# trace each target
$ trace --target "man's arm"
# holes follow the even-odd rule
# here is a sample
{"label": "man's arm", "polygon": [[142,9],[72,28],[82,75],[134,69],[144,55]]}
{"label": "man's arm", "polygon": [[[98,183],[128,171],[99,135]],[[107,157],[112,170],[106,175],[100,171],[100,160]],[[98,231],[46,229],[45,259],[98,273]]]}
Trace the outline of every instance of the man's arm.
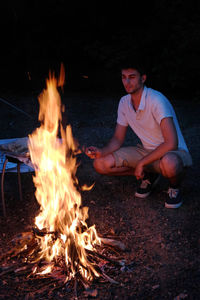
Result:
{"label": "man's arm", "polygon": [[173,118],[169,117],[162,119],[160,126],[164,140],[165,141],[161,144],[153,151],[140,160],[137,165],[135,171],[135,175],[137,179],[139,179],[143,178],[144,172],[144,167],[159,159],[165,154],[169,151],[176,150],[178,146],[178,138],[176,130],[174,123]]}
{"label": "man's arm", "polygon": [[100,149],[96,147],[91,146],[86,149],[86,153],[89,157],[93,159],[102,157],[107,155],[119,149],[120,147],[123,143],[126,135],[127,127],[128,126],[123,126],[119,124],[117,124],[115,130],[114,135],[106,146]]}
{"label": "man's arm", "polygon": [[101,149],[102,151],[102,155],[100,156],[105,156],[119,149],[123,143],[126,135],[127,127],[128,126],[123,126],[119,124],[117,124],[115,130],[114,134],[110,141],[109,142],[105,147]]}

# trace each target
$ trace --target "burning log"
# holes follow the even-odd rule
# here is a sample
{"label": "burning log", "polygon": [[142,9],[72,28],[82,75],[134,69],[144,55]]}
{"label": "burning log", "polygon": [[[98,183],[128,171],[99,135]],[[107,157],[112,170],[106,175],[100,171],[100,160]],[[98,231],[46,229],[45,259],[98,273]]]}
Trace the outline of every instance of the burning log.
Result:
{"label": "burning log", "polygon": [[[90,289],[90,285],[88,280],[82,276],[82,275],[77,268],[75,277],[71,277],[66,283],[66,278],[70,276],[70,272],[66,265],[64,256],[59,258],[59,260],[54,260],[50,262],[45,261],[43,257],[38,257],[39,250],[39,242],[38,237],[50,234],[59,237],[58,233],[42,230],[42,232],[37,228],[34,227],[32,232],[26,232],[16,236],[11,242],[13,248],[7,253],[7,257],[5,254],[0,257],[1,262],[6,259],[6,265],[0,268],[0,279],[10,278],[18,276],[27,276],[24,280],[28,283],[40,279],[42,284],[39,285],[37,290],[29,290],[32,296],[36,297],[45,294],[51,294],[56,290],[60,289],[63,287],[67,288],[71,287],[71,290],[74,290],[74,295],[77,295],[78,286],[82,286],[85,291],[85,295],[96,297],[97,293],[97,289]],[[125,261],[114,259],[100,253],[101,248],[100,246],[99,251],[94,251],[86,249],[88,259],[93,265],[93,266],[100,276],[107,281],[113,284],[119,284],[107,274],[106,274],[102,265],[106,265],[109,270],[109,264],[122,268],[121,267],[125,266]],[[50,273],[43,271],[48,269],[49,266],[52,270]],[[77,252],[73,248],[72,252]],[[83,268],[87,269],[88,268],[82,265]]]}
{"label": "burning log", "polygon": [[101,240],[104,244],[112,246],[118,248],[120,250],[124,251],[126,249],[125,245],[121,242],[116,240],[105,238],[101,238]]}
{"label": "burning log", "polygon": [[97,252],[93,252],[89,250],[86,251],[91,255],[107,261],[115,265],[120,266],[124,266],[125,263],[124,260],[118,261],[120,260],[115,259],[112,259],[104,255]]}

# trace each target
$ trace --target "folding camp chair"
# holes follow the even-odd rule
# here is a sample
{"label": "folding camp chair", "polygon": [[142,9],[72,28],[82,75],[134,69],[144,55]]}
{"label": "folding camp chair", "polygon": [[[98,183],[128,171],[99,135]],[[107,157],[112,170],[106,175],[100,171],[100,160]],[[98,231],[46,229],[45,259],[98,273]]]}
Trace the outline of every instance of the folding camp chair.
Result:
{"label": "folding camp chair", "polygon": [[6,207],[5,202],[4,189],[5,173],[8,172],[17,172],[18,176],[18,182],[20,201],[22,201],[22,197],[21,176],[21,172],[33,172],[34,170],[31,164],[30,157],[17,153],[13,152],[11,147],[15,142],[15,147],[17,142],[18,143],[23,142],[28,138],[22,138],[20,139],[14,139],[0,140],[0,153],[1,159],[0,172],[2,172],[1,181],[1,194],[3,213],[4,217],[6,217]]}
{"label": "folding camp chair", "polygon": [[6,208],[5,204],[4,189],[4,182],[6,167],[7,163],[10,162],[17,164],[18,181],[19,191],[20,201],[22,201],[22,196],[21,179],[20,170],[20,166],[22,163],[15,157],[14,157],[10,154],[6,155],[5,156],[5,160],[3,164],[3,167],[1,179],[1,196],[2,200],[3,214],[5,218],[6,216]]}

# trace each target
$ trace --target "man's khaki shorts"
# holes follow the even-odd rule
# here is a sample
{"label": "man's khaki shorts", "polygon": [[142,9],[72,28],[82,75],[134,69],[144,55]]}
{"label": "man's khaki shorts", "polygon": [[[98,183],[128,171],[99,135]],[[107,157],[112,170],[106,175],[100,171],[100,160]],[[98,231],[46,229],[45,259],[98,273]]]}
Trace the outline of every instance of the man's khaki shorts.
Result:
{"label": "man's khaki shorts", "polygon": [[[113,155],[115,159],[115,166],[117,167],[121,167],[123,166],[135,168],[139,160],[141,160],[143,157],[152,152],[152,150],[150,150],[143,148],[143,146],[139,144],[140,145],[138,145],[134,147],[123,147],[113,153]],[[178,155],[181,159],[184,167],[188,167],[192,165],[192,159],[190,153],[184,150],[178,150],[174,151],[170,151],[170,153],[174,153]],[[146,167],[150,172],[154,172],[161,173],[160,166],[159,167],[160,161],[161,160],[158,160],[147,166]]]}

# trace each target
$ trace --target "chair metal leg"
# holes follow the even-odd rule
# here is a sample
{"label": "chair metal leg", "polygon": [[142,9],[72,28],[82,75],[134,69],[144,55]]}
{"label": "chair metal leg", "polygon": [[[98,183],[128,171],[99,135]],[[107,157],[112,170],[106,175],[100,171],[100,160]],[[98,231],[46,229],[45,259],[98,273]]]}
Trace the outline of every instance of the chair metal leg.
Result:
{"label": "chair metal leg", "polygon": [[3,214],[5,218],[6,216],[6,208],[5,204],[4,189],[4,181],[5,171],[6,165],[8,161],[8,160],[7,158],[4,162],[3,167],[1,181],[1,196],[2,200]]}
{"label": "chair metal leg", "polygon": [[20,201],[22,201],[22,191],[21,182],[20,167],[20,163],[17,163],[17,167],[18,177],[18,183],[19,189]]}
{"label": "chair metal leg", "polygon": [[[9,160],[7,157],[4,162],[3,167],[1,181],[1,195],[2,201],[3,213],[4,217],[8,216],[6,214],[6,209],[4,193],[4,181],[5,175],[6,165]],[[19,194],[20,199],[21,203],[23,199],[22,196],[22,189],[21,182],[20,165],[22,163],[18,162],[17,165],[18,180]]]}

